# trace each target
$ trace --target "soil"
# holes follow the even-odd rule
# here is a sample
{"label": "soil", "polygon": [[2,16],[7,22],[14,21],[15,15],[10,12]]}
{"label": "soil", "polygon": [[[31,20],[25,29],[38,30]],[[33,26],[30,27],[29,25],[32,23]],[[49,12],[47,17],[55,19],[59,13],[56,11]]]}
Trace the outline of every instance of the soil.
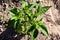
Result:
{"label": "soil", "polygon": [[[36,39],[37,40],[60,40],[60,1],[58,0],[45,0],[39,3],[41,6],[53,6],[44,14],[40,16],[43,17],[43,22],[46,26],[48,30],[49,34],[48,36],[42,35],[44,34],[40,32]],[[21,33],[18,37],[15,31],[14,33],[14,29],[13,28],[9,28],[8,23],[8,21],[11,16],[12,15],[8,14],[8,10],[9,10],[15,7],[20,8],[21,6],[20,1],[21,3],[21,0],[15,1],[17,0],[13,1],[15,0],[0,0],[0,40],[30,40],[30,38],[28,36]],[[28,0],[29,3],[31,0]],[[33,1],[36,2],[36,0]]]}

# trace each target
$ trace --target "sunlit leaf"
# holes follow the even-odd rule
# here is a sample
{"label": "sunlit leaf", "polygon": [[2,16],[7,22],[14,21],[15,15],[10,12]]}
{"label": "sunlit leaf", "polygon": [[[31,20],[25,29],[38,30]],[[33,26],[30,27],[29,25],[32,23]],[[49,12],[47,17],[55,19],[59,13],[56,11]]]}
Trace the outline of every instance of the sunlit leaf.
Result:
{"label": "sunlit leaf", "polygon": [[28,3],[24,1],[22,1],[22,6],[23,8],[29,5],[28,4]]}
{"label": "sunlit leaf", "polygon": [[41,32],[45,35],[47,36],[48,34],[47,27],[46,29],[45,25],[41,24],[43,25],[39,25],[40,27]]}
{"label": "sunlit leaf", "polygon": [[25,16],[26,14],[30,21],[33,17],[33,15],[32,10],[24,10]]}
{"label": "sunlit leaf", "polygon": [[11,19],[12,21],[13,19],[17,20],[19,18],[16,16],[12,16]]}
{"label": "sunlit leaf", "polygon": [[37,8],[35,7],[39,5],[38,4],[34,2],[30,2],[28,7],[31,8]]}
{"label": "sunlit leaf", "polygon": [[38,7],[36,11],[36,15],[39,15],[46,12],[47,10],[48,12],[48,9],[52,6],[47,6],[43,7],[39,6]]}
{"label": "sunlit leaf", "polygon": [[43,8],[42,6],[41,13],[46,13],[44,12],[48,11],[48,9],[52,6],[44,6]]}
{"label": "sunlit leaf", "polygon": [[41,1],[45,1],[43,0],[38,0]]}
{"label": "sunlit leaf", "polygon": [[42,21],[42,18],[39,16],[37,16],[36,21]]}

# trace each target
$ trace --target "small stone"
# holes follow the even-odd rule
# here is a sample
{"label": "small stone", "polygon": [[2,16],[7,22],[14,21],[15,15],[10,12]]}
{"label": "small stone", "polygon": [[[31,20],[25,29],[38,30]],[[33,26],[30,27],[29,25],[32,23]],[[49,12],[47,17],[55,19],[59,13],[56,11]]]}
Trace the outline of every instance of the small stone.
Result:
{"label": "small stone", "polygon": [[3,32],[4,31],[1,27],[1,31]]}
{"label": "small stone", "polygon": [[0,25],[0,28],[2,28],[2,25]]}

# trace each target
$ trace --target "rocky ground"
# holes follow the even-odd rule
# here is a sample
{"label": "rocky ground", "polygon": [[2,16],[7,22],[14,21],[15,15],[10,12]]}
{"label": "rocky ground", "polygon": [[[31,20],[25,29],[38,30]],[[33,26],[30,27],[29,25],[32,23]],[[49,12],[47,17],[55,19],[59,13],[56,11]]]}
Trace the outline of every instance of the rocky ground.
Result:
{"label": "rocky ground", "polygon": [[[42,6],[53,6],[46,12],[47,13],[43,15],[42,14],[44,25],[45,23],[48,30],[49,34],[48,37],[47,37],[40,32],[36,39],[37,40],[60,40],[60,1],[58,0],[46,0],[48,1],[45,0],[39,4]],[[13,29],[14,28],[8,28],[8,24],[7,26],[8,22],[8,21],[11,15],[8,14],[8,10],[12,9],[12,8],[16,7],[20,8],[21,7],[20,4],[21,1],[17,1],[17,2],[9,0],[5,1],[7,0],[3,1],[5,0],[0,0],[0,40],[29,40],[28,36],[23,34],[19,35],[21,36],[15,37],[17,36]],[[27,0],[30,1],[32,0]],[[33,1],[36,2],[35,0]]]}

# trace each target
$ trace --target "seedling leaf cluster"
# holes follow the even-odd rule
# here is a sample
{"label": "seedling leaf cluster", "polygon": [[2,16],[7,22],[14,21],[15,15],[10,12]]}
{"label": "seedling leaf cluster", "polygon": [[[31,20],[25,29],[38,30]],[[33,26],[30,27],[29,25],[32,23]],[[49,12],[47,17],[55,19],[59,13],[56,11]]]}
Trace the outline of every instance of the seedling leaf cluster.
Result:
{"label": "seedling leaf cluster", "polygon": [[[10,13],[12,17],[10,19],[8,24],[9,26],[14,28],[15,30],[15,32],[19,33],[17,34],[22,33],[28,35],[31,37],[31,40],[34,40],[37,36],[39,32],[38,29],[40,29],[43,34],[47,36],[48,34],[47,28],[45,26],[41,21],[42,21],[41,14],[44,14],[50,7],[51,6],[47,6],[41,7],[38,3],[30,2],[29,3],[25,1],[23,1],[21,2],[22,6],[21,4],[22,8],[18,9],[19,8],[14,8],[10,10],[9,11],[9,15]],[[32,10],[34,7],[35,11],[33,12]]]}

